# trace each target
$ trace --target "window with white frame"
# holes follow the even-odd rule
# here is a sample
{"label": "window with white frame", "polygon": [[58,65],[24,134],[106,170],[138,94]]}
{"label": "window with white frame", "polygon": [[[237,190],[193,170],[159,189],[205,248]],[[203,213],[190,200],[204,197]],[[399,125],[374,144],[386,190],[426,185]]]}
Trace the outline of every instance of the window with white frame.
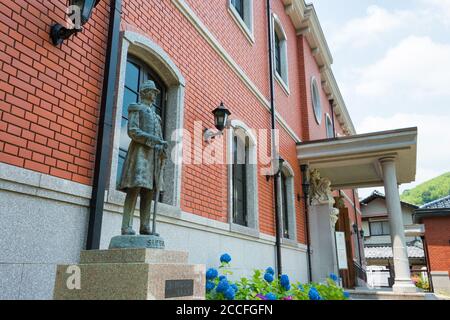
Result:
{"label": "window with white frame", "polygon": [[274,64],[274,68],[275,74],[277,79],[284,88],[284,89],[288,90],[288,70],[287,41],[287,37],[282,26],[281,22],[277,16],[273,14],[273,46]]}
{"label": "window with white frame", "polygon": [[390,228],[389,221],[372,221],[369,223],[370,235],[371,236],[386,236],[390,235]]}
{"label": "window with white frame", "polygon": [[228,132],[228,139],[229,179],[229,220],[232,230],[248,234],[251,231],[256,234],[259,227],[258,222],[258,204],[257,179],[256,146],[256,139],[248,127],[243,123],[234,119],[231,123],[232,128]]}
{"label": "window with white frame", "polygon": [[229,8],[232,15],[235,20],[248,39],[252,42],[254,42],[253,31],[253,0],[229,0]]}
{"label": "window with white frame", "polygon": [[318,83],[315,77],[312,77],[311,82],[311,92],[312,104],[315,117],[317,123],[321,125],[322,119],[322,109],[320,93]]}
{"label": "window with white frame", "polygon": [[296,225],[295,202],[294,173],[292,167],[286,162],[285,162],[281,171],[281,190],[280,205],[281,209],[282,221],[283,238],[292,240],[296,240]]}
{"label": "window with white frame", "polygon": [[327,114],[326,117],[326,128],[327,138],[334,138],[334,133],[333,122],[329,114]]}

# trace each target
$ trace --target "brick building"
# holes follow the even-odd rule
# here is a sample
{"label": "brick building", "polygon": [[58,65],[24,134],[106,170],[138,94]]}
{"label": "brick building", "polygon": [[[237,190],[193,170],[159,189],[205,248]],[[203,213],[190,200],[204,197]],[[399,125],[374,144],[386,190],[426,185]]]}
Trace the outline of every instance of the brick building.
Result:
{"label": "brick building", "polygon": [[428,261],[431,274],[433,288],[436,293],[444,292],[450,294],[450,195],[427,204],[416,210],[414,216],[415,223],[420,223],[424,225],[425,232],[424,236],[428,257]]}
{"label": "brick building", "polygon": [[[270,158],[271,100],[267,12],[266,1],[236,0],[206,1],[195,0],[129,1],[99,1],[83,30],[55,47],[48,36],[53,23],[67,24],[67,0],[37,2],[13,0],[0,6],[0,180],[1,242],[0,271],[3,297],[24,298],[51,298],[56,264],[78,262],[80,249],[107,248],[111,237],[119,233],[125,195],[115,189],[127,147],[127,105],[136,101],[140,83],[148,78],[154,80],[161,91],[157,106],[164,122],[165,138],[169,140],[172,155],[183,159],[183,163],[169,162],[165,172],[166,190],[161,200],[160,232],[166,239],[166,248],[189,251],[192,262],[214,265],[219,253],[231,253],[236,276],[247,274],[253,269],[276,264],[276,237],[274,183],[261,173],[268,163],[244,164],[245,178],[238,190],[247,190],[236,195],[237,181],[232,175],[239,168],[214,159],[231,157],[235,139],[244,139],[249,154],[256,155],[267,144],[266,156]],[[368,136],[355,136],[355,130],[331,69],[332,58],[313,6],[301,0],[272,0],[271,20],[274,57],[274,104],[280,156],[286,160],[282,170],[283,191],[279,202],[282,215],[280,247],[283,271],[296,280],[308,281],[308,260],[325,259],[328,263],[315,280],[320,280],[327,271],[335,271],[335,256],[320,257],[321,247],[312,234],[310,242],[316,253],[308,251],[308,224],[302,185],[301,164],[319,167],[309,152],[315,145],[308,141],[342,141],[355,145]],[[357,278],[363,278],[363,246],[360,238],[361,216],[355,188],[384,182],[369,177],[344,183],[334,176],[330,167],[323,167],[323,177],[329,177],[335,194],[341,198],[340,214],[346,217],[346,225],[339,226],[348,235],[347,249],[354,286]],[[415,174],[415,130],[375,135],[387,144],[388,139],[409,139],[412,154],[399,152],[399,161],[409,161],[411,166],[401,166],[397,178],[399,183],[409,182]],[[231,128],[209,146],[202,140],[203,129],[215,127],[211,112],[222,101],[232,113]],[[380,147],[374,157],[385,158],[387,150]],[[244,209],[237,210],[236,201],[245,201]],[[327,218],[332,201],[323,209]],[[306,153],[303,163],[300,155]]]}

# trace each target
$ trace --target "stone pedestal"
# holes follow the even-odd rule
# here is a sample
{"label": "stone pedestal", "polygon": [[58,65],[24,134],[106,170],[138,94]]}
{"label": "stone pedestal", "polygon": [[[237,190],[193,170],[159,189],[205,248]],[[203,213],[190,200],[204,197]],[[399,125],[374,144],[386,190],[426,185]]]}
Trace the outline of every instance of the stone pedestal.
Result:
{"label": "stone pedestal", "polygon": [[330,215],[333,211],[333,208],[331,204],[317,204],[309,207],[309,218],[311,239],[310,237],[312,252],[312,259],[311,263],[312,267],[312,277],[314,282],[324,282],[329,277],[330,273],[338,274],[338,269],[336,257],[336,251],[334,229],[335,220],[333,222]]}
{"label": "stone pedestal", "polygon": [[54,300],[161,300],[165,299],[184,300],[200,300],[205,298],[205,265],[188,265],[188,253],[153,249],[109,249],[111,250],[88,251],[81,251],[80,265],[58,265],[54,293]]}

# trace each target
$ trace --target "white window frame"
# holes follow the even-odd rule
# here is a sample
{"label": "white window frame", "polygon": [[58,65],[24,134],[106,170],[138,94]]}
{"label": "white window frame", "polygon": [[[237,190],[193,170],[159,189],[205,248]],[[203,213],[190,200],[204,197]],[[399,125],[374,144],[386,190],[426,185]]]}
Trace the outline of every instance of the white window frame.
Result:
{"label": "white window frame", "polygon": [[[297,235],[296,212],[296,205],[295,186],[295,182],[294,178],[295,176],[294,171],[291,165],[286,161],[285,161],[281,170],[286,178],[286,188],[287,196],[286,194],[287,201],[288,219],[288,225],[290,232],[288,239],[283,234],[282,238],[286,244],[290,241],[297,243]],[[284,196],[280,194],[279,197],[280,208],[284,207],[283,200]],[[282,228],[284,228],[284,215],[282,211],[280,211],[281,214]]]}
{"label": "white window frame", "polygon": [[[119,152],[124,89],[127,62],[130,54],[138,58],[156,71],[167,87],[167,93],[165,107],[171,116],[170,121],[167,121],[165,131],[166,139],[169,140],[169,154],[175,155],[175,159],[182,159],[182,145],[183,138],[181,133],[184,126],[184,97],[186,81],[178,68],[166,52],[159,46],[149,38],[140,34],[130,31],[123,31],[121,34],[121,47],[119,69],[117,84],[116,107],[115,106],[113,145],[111,157],[111,171],[108,189],[105,198],[107,204],[122,206],[124,205],[126,194],[117,190],[118,172],[117,172]],[[175,163],[172,161],[167,161],[164,176],[165,183],[166,181],[164,203],[160,205],[161,213],[176,216],[181,215],[180,206],[181,198],[181,179],[182,163]],[[179,134],[175,137],[172,137],[174,131]],[[174,182],[169,186],[168,181]]]}
{"label": "white window frame", "polygon": [[244,34],[246,38],[251,44],[255,44],[254,33],[254,23],[253,4],[253,0],[244,0],[244,17],[242,17],[233,5],[231,0],[228,0],[228,10],[231,15],[233,19]]}
{"label": "white window frame", "polygon": [[[330,138],[334,138],[334,133],[333,122],[330,115],[327,113],[325,117],[325,122],[327,138],[332,139]],[[331,132],[331,136],[330,134]]]}
{"label": "white window frame", "polygon": [[276,14],[272,14],[272,27],[273,33],[272,40],[273,38],[272,44],[273,60],[275,63],[275,35],[276,33],[280,41],[281,74],[276,70],[276,66],[274,64],[274,70],[275,78],[287,95],[290,95],[289,84],[288,59],[288,51],[287,36],[280,20]]}
{"label": "white window frame", "polygon": [[[311,97],[312,107],[314,115],[316,121],[319,126],[322,122],[323,116],[323,109],[321,96],[320,92],[321,88],[319,87],[319,83],[316,78],[315,76],[311,77],[311,87],[310,89],[311,93]],[[318,115],[318,113],[316,109],[317,107],[317,102],[319,105],[320,109],[319,111],[320,115]],[[314,92],[316,91],[317,100],[313,98],[316,96],[315,95]]]}
{"label": "white window frame", "polygon": [[[230,230],[233,232],[244,234],[248,236],[259,238],[259,222],[258,189],[257,153],[257,141],[256,137],[250,128],[243,122],[239,120],[230,120],[231,128],[226,130],[227,144],[228,183],[228,221],[230,225]],[[249,143],[249,163],[247,166],[247,216],[248,226],[242,226],[234,223],[233,218],[233,149],[234,137],[237,133],[242,138],[248,137]]]}

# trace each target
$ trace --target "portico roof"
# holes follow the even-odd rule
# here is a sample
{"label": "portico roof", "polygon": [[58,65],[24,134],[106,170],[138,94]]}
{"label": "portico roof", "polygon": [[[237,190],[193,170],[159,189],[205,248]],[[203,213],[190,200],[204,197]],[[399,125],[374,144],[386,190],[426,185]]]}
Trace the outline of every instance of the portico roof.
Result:
{"label": "portico roof", "polygon": [[383,186],[383,176],[379,159],[395,157],[397,180],[399,184],[409,183],[415,180],[417,151],[417,128],[402,129],[350,136],[298,143],[297,148],[297,153],[300,164],[308,165],[310,169],[319,169],[321,176],[330,179],[332,189],[345,189]]}

